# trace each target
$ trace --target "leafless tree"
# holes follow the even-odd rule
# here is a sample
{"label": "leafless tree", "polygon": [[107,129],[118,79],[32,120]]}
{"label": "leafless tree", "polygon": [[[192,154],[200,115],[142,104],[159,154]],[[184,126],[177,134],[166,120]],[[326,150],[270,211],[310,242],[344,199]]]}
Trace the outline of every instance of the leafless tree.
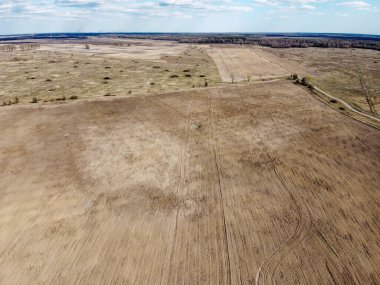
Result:
{"label": "leafless tree", "polygon": [[13,52],[16,48],[16,46],[14,45],[0,45],[0,51],[3,52]]}

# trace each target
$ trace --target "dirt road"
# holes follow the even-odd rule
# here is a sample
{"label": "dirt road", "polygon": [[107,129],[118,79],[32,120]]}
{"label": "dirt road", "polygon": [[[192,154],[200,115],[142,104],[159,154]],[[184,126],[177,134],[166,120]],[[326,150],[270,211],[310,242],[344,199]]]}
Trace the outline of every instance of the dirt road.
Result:
{"label": "dirt road", "polygon": [[310,98],[306,91],[284,80],[270,83],[199,90],[146,97],[75,103],[60,106],[28,107],[13,107],[1,109],[2,132],[0,142],[0,284],[324,284],[378,284],[380,280],[379,235],[380,135],[370,128],[332,110],[327,106]]}

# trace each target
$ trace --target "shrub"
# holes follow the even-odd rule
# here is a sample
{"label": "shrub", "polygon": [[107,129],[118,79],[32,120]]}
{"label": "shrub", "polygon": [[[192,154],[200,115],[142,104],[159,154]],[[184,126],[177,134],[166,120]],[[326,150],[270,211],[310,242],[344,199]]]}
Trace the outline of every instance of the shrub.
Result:
{"label": "shrub", "polygon": [[294,73],[295,74],[291,74],[289,77],[289,80],[293,80],[294,81],[298,79],[298,75]]}
{"label": "shrub", "polygon": [[78,96],[74,95],[73,94],[70,98],[69,96],[69,99],[74,100],[78,99]]}
{"label": "shrub", "polygon": [[312,81],[311,77],[303,77],[301,81],[301,84],[305,86],[310,87],[312,86]]}
{"label": "shrub", "polygon": [[208,85],[208,82],[206,80],[205,82],[205,87],[209,86]]}
{"label": "shrub", "polygon": [[36,97],[33,97],[31,103],[37,103],[38,101]]}
{"label": "shrub", "polygon": [[15,96],[13,104],[18,104],[19,103],[19,99],[20,98],[16,97]]}

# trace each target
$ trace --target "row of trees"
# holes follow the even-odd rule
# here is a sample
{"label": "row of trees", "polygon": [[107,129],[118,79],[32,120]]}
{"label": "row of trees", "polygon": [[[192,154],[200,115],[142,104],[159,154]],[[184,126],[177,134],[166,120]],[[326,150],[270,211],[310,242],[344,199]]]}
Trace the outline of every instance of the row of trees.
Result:
{"label": "row of trees", "polygon": [[[34,50],[40,49],[40,44],[21,44],[23,45],[18,45],[19,49],[19,50],[23,51]],[[16,50],[17,50],[17,45],[0,45],[0,51],[3,52],[12,52]]]}
{"label": "row of trees", "polygon": [[0,45],[0,51],[3,52],[11,52],[15,50],[16,50],[16,46],[14,45]]}
{"label": "row of trees", "polygon": [[40,44],[21,44],[23,45],[19,45],[20,49],[20,50],[24,51],[31,50],[35,50],[40,49]]}

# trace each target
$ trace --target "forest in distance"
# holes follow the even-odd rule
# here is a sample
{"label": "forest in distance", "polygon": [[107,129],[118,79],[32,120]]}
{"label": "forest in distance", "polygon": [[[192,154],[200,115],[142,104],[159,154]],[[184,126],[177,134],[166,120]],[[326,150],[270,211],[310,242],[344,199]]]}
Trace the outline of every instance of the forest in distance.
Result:
{"label": "forest in distance", "polygon": [[376,35],[352,34],[308,33],[255,33],[251,34],[231,33],[225,33],[221,34],[215,33],[125,33],[50,33],[48,34],[36,34],[0,36],[0,41],[34,40],[39,39],[55,39],[66,40],[75,39],[85,39],[92,36],[103,37],[101,36],[119,38],[142,39],[173,41],[180,43],[205,44],[227,44],[250,45],[255,45],[274,48],[306,48],[310,47],[329,48],[360,48],[365,49],[380,50],[380,36]]}

